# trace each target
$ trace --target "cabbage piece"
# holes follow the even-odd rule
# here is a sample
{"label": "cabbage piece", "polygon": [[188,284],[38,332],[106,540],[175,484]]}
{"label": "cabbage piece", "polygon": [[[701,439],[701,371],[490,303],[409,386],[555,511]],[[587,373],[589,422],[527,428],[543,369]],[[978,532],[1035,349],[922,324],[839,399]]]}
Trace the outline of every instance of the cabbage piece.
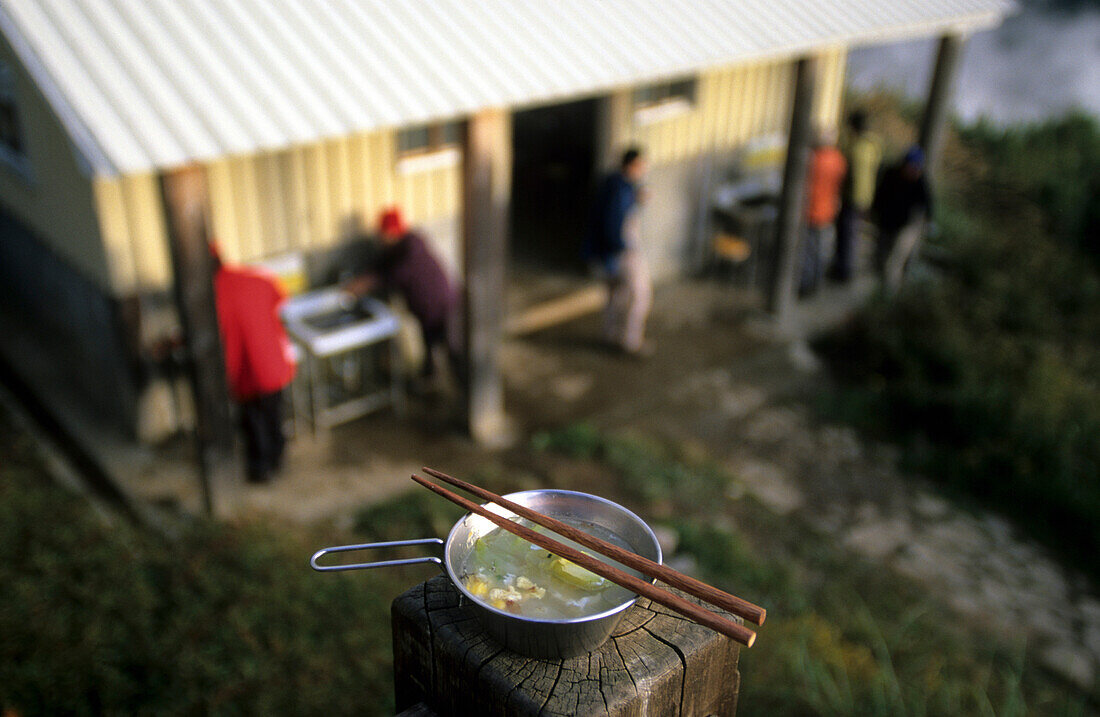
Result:
{"label": "cabbage piece", "polygon": [[550,568],[553,576],[572,586],[585,590],[594,591],[602,590],[609,585],[610,581],[564,558],[557,557],[552,560]]}

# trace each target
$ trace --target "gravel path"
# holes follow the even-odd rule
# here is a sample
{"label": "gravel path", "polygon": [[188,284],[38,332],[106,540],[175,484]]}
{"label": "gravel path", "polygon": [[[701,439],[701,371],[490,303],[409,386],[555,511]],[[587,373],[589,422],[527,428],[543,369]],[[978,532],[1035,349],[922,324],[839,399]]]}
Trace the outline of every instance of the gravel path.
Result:
{"label": "gravel path", "polygon": [[[657,354],[642,366],[610,359],[584,344],[599,329],[594,318],[533,342],[512,343],[507,349],[508,365],[523,366],[513,386],[523,399],[532,402],[525,415],[538,415],[550,425],[561,425],[569,415],[592,417],[603,428],[640,430],[670,439],[724,462],[736,481],[731,491],[749,493],[778,514],[799,516],[852,551],[923,583],[960,615],[1015,637],[1023,636],[1046,666],[1087,691],[1097,685],[1100,662],[1100,598],[1086,579],[1063,566],[1004,519],[992,513],[967,511],[941,496],[931,481],[899,471],[897,449],[866,441],[850,427],[820,423],[806,403],[827,379],[806,343],[762,341],[751,320],[715,321],[730,300],[707,286],[681,285],[659,294],[651,331],[657,342]],[[812,324],[815,306],[804,306],[803,324]],[[831,296],[820,299],[829,312],[837,311]]]}

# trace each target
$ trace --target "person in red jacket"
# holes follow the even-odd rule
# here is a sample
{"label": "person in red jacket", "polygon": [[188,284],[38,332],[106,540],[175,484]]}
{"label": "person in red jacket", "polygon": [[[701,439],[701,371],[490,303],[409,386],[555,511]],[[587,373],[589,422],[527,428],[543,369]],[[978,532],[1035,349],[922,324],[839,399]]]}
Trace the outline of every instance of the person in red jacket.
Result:
{"label": "person in red jacket", "polygon": [[221,261],[216,248],[211,246],[216,270],[214,281],[216,307],[230,391],[240,407],[240,417],[245,440],[247,475],[250,482],[267,482],[281,466],[285,444],[282,421],[283,391],[293,378],[296,368],[290,343],[279,317],[279,308],[285,297],[274,277],[255,269],[226,266]]}

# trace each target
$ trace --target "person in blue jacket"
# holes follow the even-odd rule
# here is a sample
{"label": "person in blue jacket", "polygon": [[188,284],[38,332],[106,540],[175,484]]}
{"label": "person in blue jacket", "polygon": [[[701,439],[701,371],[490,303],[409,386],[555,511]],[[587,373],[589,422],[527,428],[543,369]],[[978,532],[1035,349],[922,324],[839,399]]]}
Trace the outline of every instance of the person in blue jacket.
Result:
{"label": "person in blue jacket", "polygon": [[604,317],[604,335],[609,342],[629,355],[644,356],[653,350],[644,338],[645,324],[652,301],[652,291],[649,270],[639,244],[638,210],[644,199],[644,189],[640,186],[647,170],[647,164],[640,148],[630,148],[623,155],[620,170],[607,177],[601,186],[594,205],[590,229],[583,248],[585,261],[596,264],[608,283],[608,299]]}

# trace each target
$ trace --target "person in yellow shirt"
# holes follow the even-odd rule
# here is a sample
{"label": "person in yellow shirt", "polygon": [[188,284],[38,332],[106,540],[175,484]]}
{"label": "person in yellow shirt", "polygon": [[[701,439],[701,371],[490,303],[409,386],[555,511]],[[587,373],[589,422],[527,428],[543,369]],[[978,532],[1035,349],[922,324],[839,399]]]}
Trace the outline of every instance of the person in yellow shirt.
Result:
{"label": "person in yellow shirt", "polygon": [[875,189],[882,160],[882,144],[878,137],[867,129],[867,116],[863,110],[856,110],[849,115],[847,131],[841,141],[841,149],[848,163],[848,171],[841,193],[841,208],[836,221],[836,246],[833,261],[828,275],[837,281],[848,282],[855,273],[857,242],[874,199]]}

